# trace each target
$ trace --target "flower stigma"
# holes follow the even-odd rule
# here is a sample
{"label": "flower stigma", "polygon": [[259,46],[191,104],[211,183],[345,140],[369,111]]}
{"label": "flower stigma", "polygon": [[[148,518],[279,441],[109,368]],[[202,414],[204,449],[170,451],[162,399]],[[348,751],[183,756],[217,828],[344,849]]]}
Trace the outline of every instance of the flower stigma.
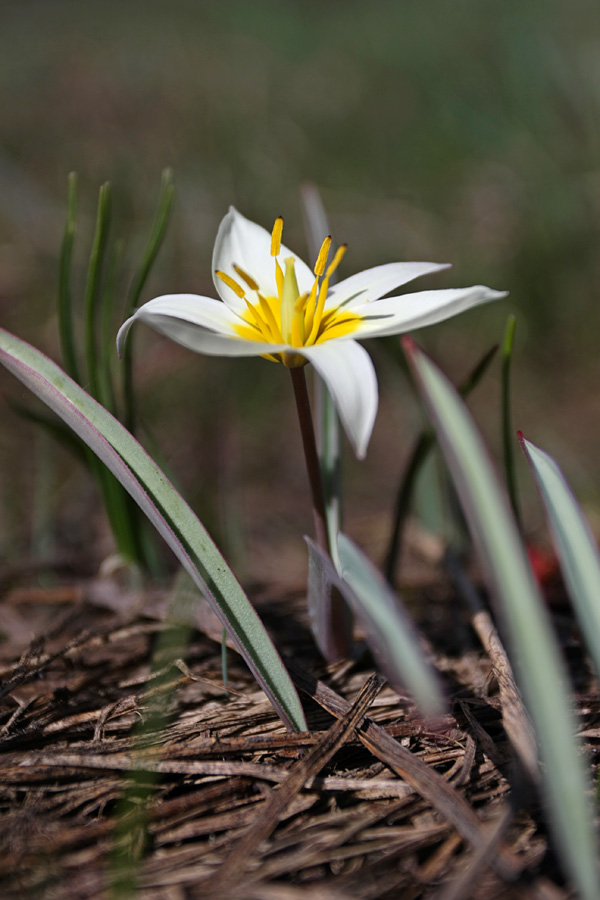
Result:
{"label": "flower stigma", "polygon": [[[277,296],[264,294],[252,274],[233,264],[237,279],[218,269],[216,276],[246,303],[246,308],[240,315],[240,324],[234,326],[234,330],[241,338],[262,343],[286,344],[292,347],[306,347],[353,335],[363,317],[340,307],[325,308],[331,277],[343,259],[348,245],[340,245],[327,266],[332,241],[330,236],[326,237],[321,246],[313,270],[315,279],[309,292],[300,293],[295,270],[295,259],[291,256],[280,261],[283,218],[278,216],[272,230],[270,251],[274,264]],[[265,358],[292,368],[306,365],[308,361],[301,355],[286,351],[265,355]]]}

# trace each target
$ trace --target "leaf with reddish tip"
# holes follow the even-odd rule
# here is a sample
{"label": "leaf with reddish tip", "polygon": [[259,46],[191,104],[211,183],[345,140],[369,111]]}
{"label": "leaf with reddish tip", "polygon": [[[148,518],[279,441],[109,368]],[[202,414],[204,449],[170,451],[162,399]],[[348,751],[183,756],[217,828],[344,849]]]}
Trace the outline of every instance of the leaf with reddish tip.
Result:
{"label": "leaf with reddish tip", "polygon": [[581,749],[575,737],[576,726],[567,690],[568,676],[541,596],[532,573],[503,489],[500,485],[486,448],[466,407],[447,378],[412,340],[404,339],[403,344],[411,368],[435,429],[450,470],[491,590],[495,598],[513,656],[518,683],[524,695],[537,735],[542,758],[543,794],[561,858],[582,898],[596,900],[600,895],[600,882],[597,866],[597,841],[587,797],[590,786],[584,771]]}
{"label": "leaf with reddish tip", "polygon": [[306,723],[298,695],[268,634],[232,572],[197,517],[143,448],[115,418],[87,394],[52,361],[33,347],[0,328],[0,362],[67,423],[106,465],[138,504],[171,548],[183,566],[206,597],[231,637],[238,650],[288,728],[306,731]]}
{"label": "leaf with reddish tip", "polygon": [[566,585],[582,626],[582,632],[595,664],[597,676],[600,676],[600,556],[596,542],[583,512],[555,459],[518,433],[519,439],[532,468],[548,517]]}

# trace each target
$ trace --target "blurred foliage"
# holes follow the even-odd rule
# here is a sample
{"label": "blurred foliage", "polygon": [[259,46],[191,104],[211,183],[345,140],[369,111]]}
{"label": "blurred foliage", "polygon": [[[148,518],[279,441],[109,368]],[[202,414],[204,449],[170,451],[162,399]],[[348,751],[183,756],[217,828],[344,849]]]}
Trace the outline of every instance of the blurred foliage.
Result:
{"label": "blurred foliage", "polygon": [[[430,280],[432,287],[482,282],[512,292],[508,302],[428,331],[425,342],[458,379],[462,357],[472,358],[498,336],[508,308],[518,311],[520,343],[515,358],[515,407],[519,425],[519,356],[528,358],[525,410],[552,402],[568,412],[575,385],[583,408],[568,424],[576,440],[589,441],[587,411],[597,391],[580,386],[598,376],[596,323],[599,281],[600,8],[589,0],[516,2],[378,0],[374,3],[306,0],[217,0],[130,1],[5,0],[0,13],[0,315],[4,326],[52,352],[52,314],[67,172],[77,169],[82,189],[80,208],[92,232],[93,197],[100,182],[112,180],[117,214],[143,242],[141,225],[152,212],[156,182],[165,164],[174,167],[178,186],[173,231],[143,299],[164,291],[210,292],[210,254],[216,228],[229,203],[269,227],[276,214],[284,214],[291,246],[304,247],[297,186],[308,178],[319,185],[336,235],[351,244],[344,273],[395,259],[452,260],[455,270]],[[247,436],[241,451],[247,475],[253,473],[257,448],[267,446],[259,466],[282,465],[288,412],[275,416],[289,387],[262,362],[199,360],[146,334],[140,341],[137,373],[145,413],[172,438],[172,462],[200,497],[219,475],[222,443],[236,448],[236,433],[258,418],[265,431]],[[207,443],[206,432],[216,402],[223,410],[221,433]],[[383,371],[382,391],[394,376]],[[188,390],[195,378],[204,391]],[[586,459],[597,457],[598,439]]]}

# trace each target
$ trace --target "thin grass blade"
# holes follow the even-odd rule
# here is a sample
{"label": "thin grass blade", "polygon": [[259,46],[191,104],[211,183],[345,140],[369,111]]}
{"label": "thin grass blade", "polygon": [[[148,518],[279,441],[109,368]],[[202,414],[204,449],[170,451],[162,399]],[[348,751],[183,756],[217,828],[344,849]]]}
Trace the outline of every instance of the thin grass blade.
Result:
{"label": "thin grass blade", "polygon": [[[129,318],[137,306],[146,283],[164,240],[172,208],[174,196],[174,182],[172,169],[168,168],[163,171],[158,205],[149,240],[142,257],[140,265],[133,279],[124,313],[123,320]],[[136,421],[135,400],[133,382],[133,357],[134,335],[130,334],[123,352],[123,389],[125,409],[124,414],[124,422],[129,431],[133,434],[135,429]]]}
{"label": "thin grass blade", "polygon": [[116,356],[116,351],[114,337],[114,303],[116,294],[117,276],[123,253],[123,243],[119,240],[111,250],[106,268],[106,278],[100,306],[100,344],[98,372],[99,385],[98,398],[102,405],[115,416],[117,411],[116,396],[112,373],[112,363]]}
{"label": "thin grass blade", "polygon": [[554,458],[529,441],[519,432],[519,438],[524,451],[529,460],[544,503],[567,588],[581,624],[582,632],[595,665],[597,677],[600,677],[600,556],[597,544],[584,514],[561,470]]}
{"label": "thin grass blade", "polygon": [[543,761],[543,793],[560,858],[583,899],[596,900],[600,893],[600,882],[597,866],[597,842],[587,795],[590,786],[584,771],[581,749],[575,737],[576,726],[567,690],[568,678],[559,649],[508,504],[482,440],[465,406],[448,380],[411,339],[404,339],[404,348],[452,474],[475,544],[478,549],[512,652],[517,678],[535,728]]}
{"label": "thin grass blade", "polygon": [[88,395],[53,362],[37,350],[0,328],[0,362],[68,424],[105,464],[137,503],[169,545],[183,566],[207,598],[241,654],[288,728],[306,730],[306,724],[297,693],[269,636],[238,582],[197,517],[141,446],[104,408]]}
{"label": "thin grass blade", "polygon": [[331,584],[338,589],[365,627],[368,643],[373,651],[384,674],[396,689],[410,692],[425,717],[440,716],[448,711],[437,676],[420,646],[418,631],[400,601],[370,561],[343,533],[337,537],[341,571],[338,575],[332,561],[307,537],[312,572],[325,584]]}
{"label": "thin grass blade", "polygon": [[68,190],[67,215],[60,255],[57,306],[58,324],[62,355],[66,371],[76,382],[81,383],[76,350],[72,305],[71,276],[73,249],[75,237],[77,209],[77,173],[71,172],[68,179]]}
{"label": "thin grass blade", "polygon": [[95,232],[90,258],[84,298],[84,340],[87,375],[92,395],[98,398],[99,384],[98,333],[98,311],[101,289],[104,259],[107,247],[110,222],[111,194],[109,182],[100,187]]}
{"label": "thin grass blade", "polygon": [[173,172],[170,168],[166,168],[162,174],[158,205],[150,236],[139,267],[133,279],[128,298],[128,306],[125,311],[125,318],[130,317],[138,303],[146,283],[164,240],[172,208],[175,190]]}
{"label": "thin grass blade", "polygon": [[511,313],[507,320],[502,345],[502,373],[501,377],[502,393],[502,432],[504,465],[507,488],[510,501],[514,515],[520,530],[522,530],[522,526],[518,496],[518,489],[515,462],[514,443],[514,433],[511,414],[511,368],[514,346],[516,323],[516,317]]}
{"label": "thin grass blade", "polygon": [[[393,524],[384,566],[387,581],[393,585],[396,580],[399,556],[401,551],[403,531],[407,520],[418,476],[436,442],[435,432],[430,427],[422,431],[414,445],[396,494],[394,510]],[[487,371],[499,347],[495,344],[482,357],[458,388],[460,395],[466,397],[476,388]],[[403,368],[406,368],[406,359],[403,355]]]}

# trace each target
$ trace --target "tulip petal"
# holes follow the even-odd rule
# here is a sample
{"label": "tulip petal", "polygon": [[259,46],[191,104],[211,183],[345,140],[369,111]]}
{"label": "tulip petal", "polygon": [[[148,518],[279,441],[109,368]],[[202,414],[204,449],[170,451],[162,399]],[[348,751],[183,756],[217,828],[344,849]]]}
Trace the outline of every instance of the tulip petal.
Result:
{"label": "tulip petal", "polygon": [[393,290],[418,277],[448,268],[449,264],[440,264],[428,262],[398,262],[378,266],[355,274],[340,282],[331,288],[326,303],[326,308],[342,306],[352,310],[355,305],[363,302],[378,300]]}
{"label": "tulip petal", "polygon": [[272,343],[250,341],[245,339],[212,332],[198,326],[174,317],[157,315],[147,322],[157,331],[183,346],[195,352],[213,356],[246,357],[259,356],[276,353],[289,348],[284,344],[277,345]]}
{"label": "tulip petal", "polygon": [[135,312],[134,316],[151,324],[150,320],[156,315],[164,315],[187,320],[193,324],[225,334],[232,334],[235,326],[241,324],[240,317],[231,311],[229,307],[220,300],[195,294],[177,294],[173,295],[162,295],[146,303]]}
{"label": "tulip petal", "polygon": [[358,339],[398,334],[434,324],[480,304],[505,297],[507,293],[493,290],[484,286],[474,286],[468,288],[425,291],[383,299],[374,304],[368,303],[353,307],[353,313],[362,316],[363,320],[353,335]]}
{"label": "tulip petal", "polygon": [[246,340],[234,333],[233,327],[241,321],[223,302],[202,295],[165,295],[148,302],[138,309],[135,314],[122,325],[117,336],[117,345],[120,353],[130,328],[135,321],[143,321],[157,331],[193,351],[210,355],[236,356],[258,356],[268,353],[274,353],[286,348],[286,344],[276,345],[271,343]]}
{"label": "tulip petal", "polygon": [[[239,282],[240,280],[233,266],[235,264],[243,269],[258,285],[263,296],[277,296],[278,292],[275,277],[275,262],[271,254],[271,234],[263,228],[240,214],[234,207],[230,207],[229,211],[221,222],[215,243],[212,260],[213,276],[215,286],[218,293],[227,305],[237,312],[245,308],[244,301],[236,295],[234,291],[214,275],[216,270],[222,271]],[[309,291],[314,281],[314,276],[306,264],[282,243],[279,256],[280,260],[291,257],[295,260],[295,270],[299,288],[301,293]]]}
{"label": "tulip petal", "polygon": [[376,374],[369,354],[355,341],[346,339],[326,342],[308,347],[297,348],[295,351],[310,361],[326,384],[333,398],[348,437],[359,460],[365,457],[376,415],[378,403],[378,390]]}

